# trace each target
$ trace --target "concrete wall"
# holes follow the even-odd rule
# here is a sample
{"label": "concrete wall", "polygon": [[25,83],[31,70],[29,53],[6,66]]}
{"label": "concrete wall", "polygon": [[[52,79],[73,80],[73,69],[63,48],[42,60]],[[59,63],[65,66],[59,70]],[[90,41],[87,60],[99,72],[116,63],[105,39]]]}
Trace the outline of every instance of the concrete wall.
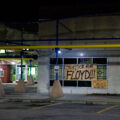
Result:
{"label": "concrete wall", "polygon": [[0,78],[1,79],[3,83],[10,83],[11,82],[10,79],[10,65],[0,65],[0,69],[4,70],[3,71],[3,76],[1,77]]}
{"label": "concrete wall", "polygon": [[[66,19],[60,20],[59,29],[59,38],[93,38],[105,38],[105,37],[109,38],[116,37],[120,37],[120,16],[118,15],[112,15],[110,16],[97,16],[81,17]],[[51,22],[40,23],[39,26],[39,38],[42,39],[46,38],[50,39],[54,38],[55,40],[56,36],[56,21],[53,21]],[[85,44],[90,43],[91,45],[91,41],[69,41],[63,42],[64,41],[58,43],[62,45],[71,44]],[[50,44],[51,45],[56,43],[51,41],[47,43],[46,44]],[[94,41],[94,43],[98,42],[99,41]],[[104,43],[109,43],[109,41],[108,41]],[[45,44],[44,42],[41,43],[43,43]]]}
{"label": "concrete wall", "polygon": [[114,93],[112,94],[116,93],[114,94],[120,94],[120,57],[116,57],[114,58],[108,58],[108,72],[107,77],[109,81],[108,82],[109,86],[108,91],[108,93]]}
{"label": "concrete wall", "polygon": [[49,58],[47,57],[40,57],[38,60],[38,72],[39,70],[38,75],[38,85],[37,89],[38,93],[44,93],[48,94],[49,92]]}
{"label": "concrete wall", "polygon": [[[93,16],[85,17],[79,17],[67,19],[60,20],[59,25],[59,37],[62,38],[69,38],[73,37],[74,38],[78,36],[79,37],[85,38],[88,37],[105,37],[109,36],[114,37],[112,36],[120,37],[120,32],[119,34],[120,26],[120,16],[118,15],[109,16],[97,16],[91,17]],[[56,38],[56,21],[53,21],[49,22],[39,23],[39,37],[42,38]]]}

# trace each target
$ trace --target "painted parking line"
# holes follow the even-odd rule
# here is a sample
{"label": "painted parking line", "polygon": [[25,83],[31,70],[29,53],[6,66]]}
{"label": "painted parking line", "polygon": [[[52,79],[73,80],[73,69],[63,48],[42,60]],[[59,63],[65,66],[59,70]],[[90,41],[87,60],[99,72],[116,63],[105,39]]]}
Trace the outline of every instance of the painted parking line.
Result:
{"label": "painted parking line", "polygon": [[39,107],[33,107],[32,110],[42,109],[45,108],[57,105],[61,104],[63,103],[54,103],[56,104],[52,104]]}
{"label": "painted parking line", "polygon": [[97,112],[97,114],[100,114],[106,111],[110,110],[119,106],[120,105],[114,105],[109,107],[108,107]]}

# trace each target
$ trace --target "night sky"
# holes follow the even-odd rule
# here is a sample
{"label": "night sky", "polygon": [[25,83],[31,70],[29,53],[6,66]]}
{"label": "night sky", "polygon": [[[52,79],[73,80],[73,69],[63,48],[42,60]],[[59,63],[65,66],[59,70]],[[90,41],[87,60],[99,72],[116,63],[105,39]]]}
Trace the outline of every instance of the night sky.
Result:
{"label": "night sky", "polygon": [[0,21],[29,21],[41,19],[56,18],[68,17],[86,15],[102,14],[106,13],[111,14],[115,13],[119,14],[120,12],[120,2],[110,1],[109,2],[104,0],[98,1],[99,0],[93,1],[94,0],[75,1],[77,0],[71,1],[70,0],[68,1],[57,0],[55,1],[50,0],[48,1],[44,0],[37,3],[36,3],[32,1],[26,4],[22,3],[22,4],[18,2],[14,3],[15,4],[11,6],[8,2],[8,6],[6,6],[6,4],[0,6]]}
{"label": "night sky", "polygon": [[[8,25],[9,27],[16,28],[20,30],[24,27],[24,28],[26,31],[37,32],[38,30],[38,25],[36,24],[25,24],[23,23],[37,21],[40,19],[48,19],[65,18],[70,17],[85,16],[104,15],[108,14],[106,15],[116,14],[120,15],[120,2],[111,1],[99,0],[94,1],[92,0],[76,0],[70,1],[72,0],[67,1],[57,0],[56,1],[52,0],[43,0],[35,3],[35,1],[29,1],[27,4],[16,1],[17,2],[13,4],[12,2],[12,5],[10,0],[10,3],[0,4],[0,23],[2,23]],[[15,24],[16,23],[18,24]],[[19,24],[20,23],[22,24]]]}

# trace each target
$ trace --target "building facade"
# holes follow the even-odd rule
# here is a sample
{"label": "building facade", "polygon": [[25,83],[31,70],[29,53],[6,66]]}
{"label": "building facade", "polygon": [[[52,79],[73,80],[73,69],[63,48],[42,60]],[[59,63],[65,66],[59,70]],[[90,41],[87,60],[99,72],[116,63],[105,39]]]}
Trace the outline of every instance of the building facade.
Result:
{"label": "building facade", "polygon": [[[63,91],[66,94],[120,94],[120,76],[119,72],[120,68],[120,56],[119,52],[120,48],[116,48],[112,47],[104,48],[94,47],[96,48],[81,48],[61,49],[61,54],[59,54],[58,64],[59,68],[58,77],[60,81]],[[58,38],[58,45],[98,45],[119,44],[120,42],[120,22],[119,24],[120,16],[118,15],[108,15],[110,16],[104,15],[105,16],[100,15],[102,16],[86,16],[74,18],[63,19],[59,21]],[[39,74],[38,79],[38,92],[43,93],[49,93],[53,84],[53,82],[56,78],[55,76],[55,72],[54,68],[56,64],[55,56],[55,52],[54,50],[50,51],[43,55],[45,56],[39,56],[38,63]],[[88,72],[89,70],[84,68],[77,70],[73,70],[70,74],[69,72],[69,77],[70,77],[72,73],[73,75],[70,79],[66,79],[66,66],[68,65],[72,66],[73,65],[79,67],[77,66],[84,65],[82,66],[96,65],[95,72],[96,70],[96,81],[91,79],[78,79],[78,75],[83,75],[84,77],[85,71],[83,74],[82,71],[83,69]],[[39,37],[42,39],[56,39],[56,26],[55,28],[56,24],[53,20],[52,22],[40,23],[39,26]],[[55,41],[50,41],[46,43],[47,44],[50,45],[56,45]],[[87,72],[85,77],[89,76]],[[44,45],[45,43],[44,41],[43,43]],[[76,68],[74,67],[74,69],[78,69]],[[76,78],[74,74],[76,74]],[[71,70],[70,66],[69,69]]]}

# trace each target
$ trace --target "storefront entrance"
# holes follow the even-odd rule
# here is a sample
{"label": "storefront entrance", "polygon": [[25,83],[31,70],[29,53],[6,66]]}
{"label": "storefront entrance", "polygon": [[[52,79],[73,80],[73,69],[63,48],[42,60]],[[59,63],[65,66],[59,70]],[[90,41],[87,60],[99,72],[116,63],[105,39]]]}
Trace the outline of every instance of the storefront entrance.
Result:
{"label": "storefront entrance", "polygon": [[[16,65],[16,80],[17,82],[20,78],[21,80],[21,65]],[[23,77],[24,81],[27,81],[27,71],[28,73],[27,69],[27,65],[22,65],[23,73]]]}

